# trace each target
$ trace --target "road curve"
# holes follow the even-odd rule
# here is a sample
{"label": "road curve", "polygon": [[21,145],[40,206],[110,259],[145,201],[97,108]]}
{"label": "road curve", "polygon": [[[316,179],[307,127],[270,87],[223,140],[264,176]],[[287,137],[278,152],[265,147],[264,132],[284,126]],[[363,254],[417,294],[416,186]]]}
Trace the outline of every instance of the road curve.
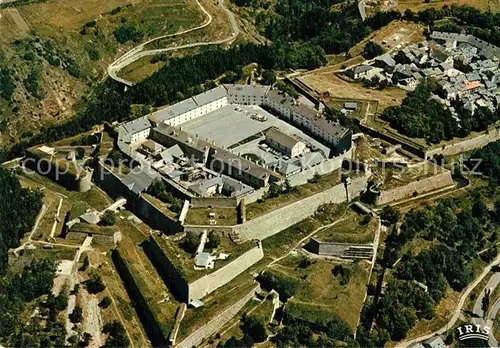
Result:
{"label": "road curve", "polygon": [[155,41],[166,38],[185,34],[197,30],[201,29],[209,25],[212,21],[212,17],[201,4],[198,0],[195,0],[207,17],[204,23],[199,26],[172,34],[163,35],[152,39],[137,46],[130,50],[122,56],[109,65],[107,71],[109,77],[116,81],[131,87],[134,83],[117,76],[117,73],[126,66],[139,59],[146,56],[149,56],[176,50],[203,46],[216,45],[232,42],[239,35],[239,29],[234,14],[227,8],[223,5],[223,0],[219,0],[219,5],[228,15],[233,31],[231,35],[225,39],[209,42],[204,42],[202,41],[168,48],[149,50],[144,50],[145,46]]}
{"label": "road curve", "polygon": [[459,303],[455,311],[450,319],[447,324],[438,330],[426,335],[415,338],[414,339],[398,343],[396,347],[401,348],[407,347],[412,344],[432,337],[438,335],[443,334],[454,326],[458,319],[463,306],[464,306],[466,300],[471,292],[486,276],[490,272],[492,268],[500,263],[500,254],[495,260],[486,267],[478,278],[474,282],[470,284],[462,294],[460,298]]}
{"label": "road curve", "polygon": [[485,317],[487,313],[484,312],[482,306],[484,296],[485,297],[487,288],[488,290],[489,288],[492,294],[500,282],[500,272],[495,272],[497,273],[493,274],[478,297],[474,306],[473,312],[477,317],[473,318],[473,323],[477,325],[484,325],[489,326],[491,330],[489,340],[489,347],[498,347],[498,343],[494,336],[492,325],[491,325],[494,318],[500,307],[500,299],[495,303],[493,305],[491,309],[490,315],[487,319]]}

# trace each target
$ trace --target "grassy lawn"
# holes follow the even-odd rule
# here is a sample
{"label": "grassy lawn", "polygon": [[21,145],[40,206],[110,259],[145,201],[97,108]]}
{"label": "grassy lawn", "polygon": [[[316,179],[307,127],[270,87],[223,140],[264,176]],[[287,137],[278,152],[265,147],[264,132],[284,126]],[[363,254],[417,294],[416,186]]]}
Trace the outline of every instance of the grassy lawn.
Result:
{"label": "grassy lawn", "polygon": [[332,268],[337,264],[333,262],[322,260],[313,260],[311,265],[306,268],[301,268],[298,266],[303,256],[299,255],[295,256],[289,256],[273,266],[271,270],[278,275],[282,275],[300,282],[300,286],[297,293],[289,303],[302,305],[325,312],[335,313],[347,322],[354,332],[357,325],[358,318],[362,307],[366,289],[366,284],[368,280],[369,264],[365,262],[357,262],[350,264],[344,264],[343,267],[350,268],[351,272],[349,279],[346,285],[341,285],[338,280],[332,273]]}
{"label": "grassy lawn", "polygon": [[220,235],[221,240],[216,252],[223,252],[231,255],[225,260],[216,260],[214,268],[205,270],[194,270],[194,255],[185,251],[181,246],[182,241],[177,241],[165,236],[153,236],[171,262],[179,269],[189,283],[194,281],[223,267],[233,261],[247,251],[255,247],[256,245],[254,241],[249,241],[241,244],[237,244],[231,241],[230,238],[224,235]]}
{"label": "grassy lawn", "polygon": [[171,204],[167,203],[164,202],[146,193],[141,193],[142,197],[144,198],[157,208],[159,210],[171,219],[175,221],[179,220],[178,219],[178,214],[170,210]]}
{"label": "grassy lawn", "polygon": [[175,314],[179,304],[171,294],[161,279],[156,270],[140,246],[130,237],[124,236],[119,245],[119,250],[122,257],[127,263],[133,277],[144,298],[148,301],[149,305],[161,326],[165,336],[167,338],[174,323]]}
{"label": "grassy lawn", "polygon": [[290,193],[280,195],[276,197],[265,199],[262,203],[256,202],[252,203],[246,206],[246,211],[247,221],[257,217],[278,209],[282,207],[326,190],[340,183],[341,181],[341,175],[340,171],[335,171],[335,172],[322,176],[317,183],[307,183],[301,186],[297,186],[295,191]]}
{"label": "grassy lawn", "polygon": [[329,228],[322,231],[316,235],[321,241],[326,242],[353,243],[358,243],[363,244],[372,242],[378,225],[377,220],[373,218],[367,222],[364,220],[364,216],[359,215],[351,209],[349,209],[343,217],[345,220]]}
{"label": "grassy lawn", "polygon": [[106,288],[104,291],[97,295],[100,300],[108,295],[115,302],[106,309],[101,309],[101,313],[104,325],[109,322],[116,320],[121,322],[131,337],[134,345],[138,347],[147,345],[147,338],[139,320],[126,291],[109,255],[103,255],[99,253],[93,252],[90,254],[91,264],[95,264],[99,265],[99,271]]}
{"label": "grassy lawn", "polygon": [[276,258],[281,256],[297,243],[300,240],[322,225],[322,224],[312,218],[308,218],[270,237],[263,240],[262,243],[264,249],[264,253],[267,257]]}
{"label": "grassy lawn", "polygon": [[211,208],[205,208],[190,208],[186,217],[185,223],[193,225],[209,225],[210,223],[209,213],[214,213],[215,217],[214,219],[217,223],[217,225],[225,225],[229,226],[237,224],[237,212],[235,208],[221,208],[217,207]]}
{"label": "grassy lawn", "polygon": [[229,283],[219,289],[215,292],[209,295],[203,299],[204,305],[198,308],[189,308],[186,312],[185,316],[181,324],[178,337],[178,341],[180,342],[190,334],[205,324],[227,308],[233,305],[255,288],[256,284],[253,279],[253,278],[248,272],[244,272]]}

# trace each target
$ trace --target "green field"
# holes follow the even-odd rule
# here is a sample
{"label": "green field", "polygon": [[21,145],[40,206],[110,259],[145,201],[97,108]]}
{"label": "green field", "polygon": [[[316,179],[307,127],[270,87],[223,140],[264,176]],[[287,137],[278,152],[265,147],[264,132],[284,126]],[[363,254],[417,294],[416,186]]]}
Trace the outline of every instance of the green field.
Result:
{"label": "green field", "polygon": [[378,225],[376,218],[372,218],[368,215],[363,216],[358,214],[351,209],[348,209],[346,213],[343,217],[343,221],[340,222],[331,227],[321,231],[316,236],[318,239],[324,242],[353,243],[365,244],[373,242],[373,241]]}
{"label": "green field", "polygon": [[349,264],[344,264],[343,267],[350,269],[350,276],[346,285],[341,285],[338,278],[332,274],[332,268],[337,264],[330,261],[320,260],[312,260],[312,264],[305,268],[298,267],[303,257],[302,255],[289,256],[282,260],[277,264],[273,265],[270,271],[273,274],[294,280],[300,283],[296,295],[290,300],[290,304],[295,304],[326,312],[334,313],[346,321],[354,332],[357,325],[358,318],[362,307],[366,290],[366,285],[368,280],[369,264],[364,262],[356,262]]}

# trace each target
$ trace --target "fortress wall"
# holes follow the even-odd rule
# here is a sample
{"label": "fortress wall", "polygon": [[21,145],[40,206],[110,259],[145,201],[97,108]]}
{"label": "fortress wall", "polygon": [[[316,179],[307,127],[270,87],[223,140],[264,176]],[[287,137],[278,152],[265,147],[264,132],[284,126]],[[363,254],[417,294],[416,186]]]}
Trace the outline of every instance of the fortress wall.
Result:
{"label": "fortress wall", "polygon": [[336,170],[341,169],[344,159],[350,159],[352,155],[352,149],[350,149],[344,155],[340,155],[336,157],[328,159],[321,163],[313,167],[290,176],[289,180],[293,187],[294,186],[302,185],[306,183],[313,178],[315,174],[323,175],[331,173]]}
{"label": "fortress wall", "polygon": [[382,205],[412,197],[414,193],[421,194],[438,189],[454,185],[454,182],[451,176],[451,172],[448,171],[435,175],[431,177],[416,181],[411,182],[404,186],[394,188],[386,191],[382,191],[375,201],[375,205]]}
{"label": "fortress wall", "polygon": [[146,199],[140,195],[134,197],[134,199],[130,202],[132,207],[132,211],[142,220],[146,223],[152,228],[161,231],[166,234],[174,234],[182,230],[182,226],[179,222],[172,219],[162,212]]}
{"label": "fortress wall", "polygon": [[201,197],[191,198],[191,204],[193,208],[206,207],[232,208],[236,208],[239,201],[235,198],[219,197],[211,197],[207,198]]}
{"label": "fortress wall", "polygon": [[129,198],[129,191],[128,187],[121,182],[120,178],[113,173],[109,169],[108,170],[102,162],[98,162],[94,171],[93,179],[95,183],[105,191],[111,198],[116,199],[122,197]]}
{"label": "fortress wall", "polygon": [[346,192],[345,184],[341,183],[327,190],[314,195],[271,212],[267,214],[248,221],[243,224],[234,226],[234,231],[238,233],[241,239],[245,240],[254,239],[265,239],[301,221],[314,214],[320,205],[327,203],[342,203],[358,196],[367,187],[367,177],[363,176],[352,179]]}
{"label": "fortress wall", "polygon": [[41,158],[28,150],[27,157],[23,162],[26,167],[37,172],[41,175],[49,178],[69,190],[84,192],[90,190],[90,184],[92,173],[81,167],[80,177],[55,164],[44,158]]}
{"label": "fortress wall", "polygon": [[158,321],[153,309],[150,306],[148,302],[144,297],[134,279],[128,266],[126,261],[121,256],[118,249],[112,250],[112,259],[120,277],[122,280],[129,296],[132,300],[134,307],[151,343],[155,346],[166,346],[168,341],[166,335],[163,331],[159,322]]}
{"label": "fortress wall", "polygon": [[477,136],[473,138],[464,140],[457,143],[451,144],[447,144],[442,147],[426,151],[426,158],[432,157],[436,155],[441,154],[447,156],[451,156],[460,153],[469,151],[483,147],[487,145],[492,142],[500,140],[500,128],[493,128],[495,129],[490,129]]}
{"label": "fortress wall", "polygon": [[155,239],[156,238],[162,238],[158,236],[150,236],[149,241],[145,250],[166,285],[173,294],[181,301],[187,303],[189,295],[189,288],[186,280],[179,270],[173,265]]}
{"label": "fortress wall", "polygon": [[189,284],[189,300],[194,299],[201,299],[218,288],[226,284],[264,257],[262,246],[261,246],[260,241],[257,246],[250,250],[222,268],[199,279]]}
{"label": "fortress wall", "polygon": [[189,348],[199,346],[203,341],[205,339],[211,336],[217,332],[230,320],[240,311],[247,302],[255,296],[255,294],[261,290],[259,284],[253,289],[245,296],[236,303],[223,311],[211,320],[206,324],[194,332],[176,346],[179,348]]}

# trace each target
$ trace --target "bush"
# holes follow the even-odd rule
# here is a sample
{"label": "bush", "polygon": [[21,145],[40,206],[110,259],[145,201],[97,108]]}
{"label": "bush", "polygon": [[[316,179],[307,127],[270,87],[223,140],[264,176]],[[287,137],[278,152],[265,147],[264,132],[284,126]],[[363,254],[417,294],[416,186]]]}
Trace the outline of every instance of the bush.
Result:
{"label": "bush", "polygon": [[78,323],[82,321],[83,317],[83,312],[82,308],[78,305],[76,305],[72,312],[73,313],[70,313],[68,317],[72,323]]}
{"label": "bush", "polygon": [[133,41],[136,42],[142,39],[144,33],[138,28],[137,24],[133,21],[121,24],[114,30],[114,35],[118,42],[123,44],[129,41]]}
{"label": "bush", "polygon": [[332,274],[337,278],[339,282],[342,286],[347,284],[349,282],[351,271],[351,269],[343,266],[341,265],[336,265],[332,270]]}
{"label": "bush", "polygon": [[386,225],[394,224],[398,222],[400,215],[399,211],[398,211],[394,208],[391,206],[385,206],[382,211],[380,215],[382,220],[386,223]]}
{"label": "bush", "polygon": [[90,279],[85,282],[85,287],[86,285],[87,291],[91,294],[96,294],[102,292],[106,287],[103,282],[101,278],[97,273],[93,273],[90,278]]}
{"label": "bush", "polygon": [[255,316],[249,315],[251,316],[246,316],[242,319],[242,323],[241,328],[244,334],[252,338],[252,341],[256,343],[264,342],[268,336],[265,324],[263,321]]}
{"label": "bush", "polygon": [[213,231],[211,231],[208,235],[208,242],[206,243],[206,247],[210,249],[214,249],[218,247],[220,243],[221,240],[219,235],[217,232]]}
{"label": "bush", "polygon": [[94,61],[96,61],[100,60],[100,55],[99,51],[95,48],[90,48],[87,52],[90,59]]}
{"label": "bush", "polygon": [[378,44],[372,41],[371,41],[366,44],[366,45],[363,52],[363,57],[367,59],[372,59],[385,53],[385,50]]}
{"label": "bush", "polygon": [[182,241],[181,246],[186,252],[190,253],[194,253],[196,250],[199,244],[200,240],[200,236],[192,231],[188,231]]}
{"label": "bush", "polygon": [[101,219],[101,224],[104,226],[112,226],[116,223],[116,219],[115,214],[113,211],[107,210],[103,215]]}
{"label": "bush", "polygon": [[105,296],[101,301],[100,300],[99,307],[104,308],[104,309],[109,307],[111,305],[112,301],[110,297],[109,296]]}
{"label": "bush", "polygon": [[128,347],[130,343],[125,330],[122,324],[115,320],[114,322],[105,324],[102,332],[108,334],[108,337],[104,346],[105,347]]}
{"label": "bush", "polygon": [[84,148],[80,147],[77,147],[76,150],[76,159],[83,159],[85,155],[85,151]]}

